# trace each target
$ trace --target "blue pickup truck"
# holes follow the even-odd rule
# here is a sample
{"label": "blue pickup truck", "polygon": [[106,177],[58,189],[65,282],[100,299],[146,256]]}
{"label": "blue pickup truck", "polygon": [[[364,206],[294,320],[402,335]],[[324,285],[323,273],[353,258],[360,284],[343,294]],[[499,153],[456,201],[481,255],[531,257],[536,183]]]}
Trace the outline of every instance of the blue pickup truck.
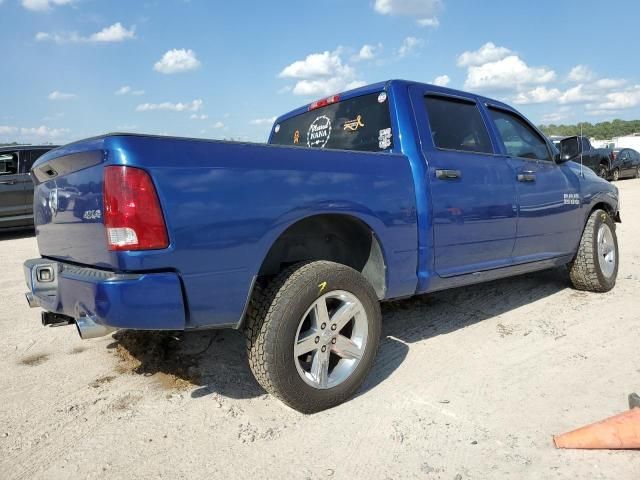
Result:
{"label": "blue pickup truck", "polygon": [[40,256],[24,263],[30,307],[43,307],[43,325],[76,325],[82,339],[104,335],[116,329],[162,330],[239,329],[246,333],[249,364],[260,385],[298,411],[314,412],[342,403],[358,389],[374,362],[381,329],[380,302],[565,265],[575,288],[603,293],[615,286],[619,259],[615,223],[620,221],[618,189],[572,161],[579,147],[575,138],[564,141],[558,155],[548,140],[525,118],[506,104],[473,94],[415,82],[391,80],[326,98],[279,117],[272,127],[268,145],[115,133],[73,143],[45,154],[31,169],[35,185],[34,212]]}

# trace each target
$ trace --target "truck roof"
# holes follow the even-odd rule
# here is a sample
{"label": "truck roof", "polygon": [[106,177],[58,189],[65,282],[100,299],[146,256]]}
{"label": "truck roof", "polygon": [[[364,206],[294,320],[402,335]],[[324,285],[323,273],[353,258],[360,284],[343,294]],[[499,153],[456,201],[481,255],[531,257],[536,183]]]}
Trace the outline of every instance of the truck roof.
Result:
{"label": "truck roof", "polygon": [[[477,101],[488,103],[510,110],[516,111],[513,107],[500,101],[479,95],[465,91],[448,88],[427,83],[400,79],[390,79],[390,80],[379,82],[343,92],[335,92],[340,96],[340,100],[343,100],[358,96],[389,90],[392,85],[409,87],[413,85],[428,86],[434,91],[450,95],[462,95],[475,97]],[[276,118],[275,123],[278,123],[301,114],[307,112],[310,104],[306,104],[302,106],[284,114]]]}

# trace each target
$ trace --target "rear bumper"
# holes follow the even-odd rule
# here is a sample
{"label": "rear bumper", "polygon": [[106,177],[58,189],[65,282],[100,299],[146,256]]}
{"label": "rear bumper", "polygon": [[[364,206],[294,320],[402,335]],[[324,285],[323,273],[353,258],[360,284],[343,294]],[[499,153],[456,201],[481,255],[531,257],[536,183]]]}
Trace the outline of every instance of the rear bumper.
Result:
{"label": "rear bumper", "polygon": [[181,330],[185,328],[186,315],[180,279],[176,273],[169,272],[137,274],[117,274],[113,272],[77,266],[45,259],[32,259],[24,262],[24,273],[28,289],[27,300],[31,307],[41,307],[46,311],[68,316],[81,323],[89,321],[108,329]]}

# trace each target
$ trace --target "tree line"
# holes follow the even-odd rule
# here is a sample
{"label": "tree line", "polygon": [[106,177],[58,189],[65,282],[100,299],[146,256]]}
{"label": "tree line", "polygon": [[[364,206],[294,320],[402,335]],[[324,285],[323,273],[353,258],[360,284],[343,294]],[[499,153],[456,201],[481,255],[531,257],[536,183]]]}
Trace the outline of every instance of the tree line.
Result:
{"label": "tree line", "polygon": [[629,121],[625,120],[615,119],[615,120],[593,124],[588,122],[583,122],[573,125],[558,125],[552,124],[539,126],[540,130],[548,136],[564,136],[579,135],[582,127],[582,134],[587,137],[602,140],[608,140],[617,137],[640,133],[640,120],[633,120]]}

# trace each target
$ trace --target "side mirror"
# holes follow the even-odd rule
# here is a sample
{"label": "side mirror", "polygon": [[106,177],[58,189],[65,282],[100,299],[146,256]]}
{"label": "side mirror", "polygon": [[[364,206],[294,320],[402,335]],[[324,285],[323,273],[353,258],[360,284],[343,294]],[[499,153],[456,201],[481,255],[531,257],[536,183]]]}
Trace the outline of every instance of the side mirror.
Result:
{"label": "side mirror", "polygon": [[568,161],[578,156],[581,152],[580,147],[580,139],[577,137],[571,137],[565,139],[560,142],[560,148],[559,161],[564,162]]}

